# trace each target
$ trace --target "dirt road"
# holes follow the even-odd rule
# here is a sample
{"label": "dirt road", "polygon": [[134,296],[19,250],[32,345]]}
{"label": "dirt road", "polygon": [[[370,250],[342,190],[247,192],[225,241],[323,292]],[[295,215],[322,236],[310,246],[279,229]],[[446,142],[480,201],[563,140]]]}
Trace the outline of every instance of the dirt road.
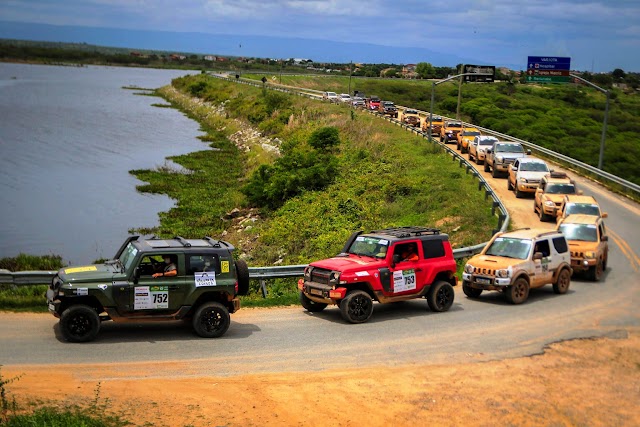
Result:
{"label": "dirt road", "polygon": [[138,369],[142,377],[149,370],[181,370],[188,376],[189,366],[177,360],[165,363],[139,363],[124,367],[116,363],[107,365],[68,365],[4,367],[2,373],[5,379],[22,374],[20,379],[6,386],[9,393],[24,408],[29,401],[64,406],[71,404],[89,405],[98,395],[98,404],[139,426],[382,426],[469,425],[486,426],[503,425],[526,426],[640,426],[640,329],[633,329],[626,338],[571,341],[552,345],[541,355],[509,360],[455,365],[436,365],[384,366],[358,369],[226,377],[216,377],[215,370],[207,377],[169,377],[161,379],[139,379],[130,373]]}

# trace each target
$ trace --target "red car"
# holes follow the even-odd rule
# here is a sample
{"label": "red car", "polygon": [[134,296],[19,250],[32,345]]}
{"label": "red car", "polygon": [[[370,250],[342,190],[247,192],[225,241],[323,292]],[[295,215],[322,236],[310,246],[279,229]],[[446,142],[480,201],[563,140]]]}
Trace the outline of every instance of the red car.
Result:
{"label": "red car", "polygon": [[371,96],[368,101],[367,106],[368,109],[374,111],[378,111],[380,106],[381,100],[376,96]]}
{"label": "red car", "polygon": [[373,302],[389,303],[425,297],[431,311],[440,312],[447,311],[454,302],[454,287],[457,283],[456,264],[448,237],[437,229],[421,227],[401,227],[372,231],[368,233],[356,232],[349,238],[342,252],[335,257],[313,262],[306,267],[303,278],[298,281],[301,305],[309,312],[320,312],[330,305],[338,305],[343,319],[351,323],[362,323],[367,321],[373,313]]}

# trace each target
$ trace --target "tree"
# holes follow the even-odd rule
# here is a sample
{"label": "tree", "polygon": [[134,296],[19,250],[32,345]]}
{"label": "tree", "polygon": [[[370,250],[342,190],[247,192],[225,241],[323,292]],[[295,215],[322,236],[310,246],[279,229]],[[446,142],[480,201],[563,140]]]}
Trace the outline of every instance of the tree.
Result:
{"label": "tree", "polygon": [[626,75],[626,73],[621,69],[617,68],[615,69],[614,69],[612,73],[612,77],[614,78],[614,81],[620,81],[624,79]]}
{"label": "tree", "polygon": [[420,78],[426,79],[435,77],[435,69],[432,64],[424,62],[421,62],[416,65],[416,72]]}

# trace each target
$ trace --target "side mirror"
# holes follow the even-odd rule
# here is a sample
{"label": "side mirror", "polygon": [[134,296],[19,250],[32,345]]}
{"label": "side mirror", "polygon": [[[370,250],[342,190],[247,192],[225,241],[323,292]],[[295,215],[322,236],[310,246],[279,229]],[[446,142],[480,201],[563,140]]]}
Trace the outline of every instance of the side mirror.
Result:
{"label": "side mirror", "polygon": [[601,215],[602,218],[607,218],[608,216],[609,215],[605,212],[604,211]]}
{"label": "side mirror", "polygon": [[488,148],[485,150],[486,154],[490,154],[492,152],[491,148]]}
{"label": "side mirror", "polygon": [[608,240],[608,236],[606,235],[604,236],[602,236],[601,241],[603,242],[607,242]]}
{"label": "side mirror", "polygon": [[531,155],[531,150],[529,149],[527,149],[526,152],[527,155]]}
{"label": "side mirror", "polygon": [[399,254],[394,254],[393,257],[393,262],[391,266],[392,266],[392,268],[396,266],[394,265],[398,263],[402,260],[401,259]]}
{"label": "side mirror", "polygon": [[581,190],[577,190],[577,193],[575,194],[579,195],[583,195],[583,191]]}
{"label": "side mirror", "polygon": [[140,267],[136,267],[134,271],[134,275],[133,280],[134,284],[137,284],[141,275],[141,272]]}
{"label": "side mirror", "polygon": [[533,256],[533,260],[541,260],[543,258],[543,254],[540,252],[535,252]]}

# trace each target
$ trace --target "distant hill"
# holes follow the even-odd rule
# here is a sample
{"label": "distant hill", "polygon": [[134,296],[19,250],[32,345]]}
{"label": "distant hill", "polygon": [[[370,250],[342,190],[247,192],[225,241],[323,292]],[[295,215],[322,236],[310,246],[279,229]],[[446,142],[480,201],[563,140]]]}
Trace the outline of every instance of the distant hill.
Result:
{"label": "distant hill", "polygon": [[402,64],[428,62],[435,66],[446,66],[453,67],[460,63],[505,66],[517,70],[519,65],[509,64],[490,64],[479,59],[467,58],[417,47],[393,47],[364,43],[337,42],[324,40],[197,33],[182,33],[163,31],[151,31],[73,26],[60,26],[43,24],[0,21],[0,38],[37,41],[58,42],[104,46],[134,50],[148,50],[187,53],[266,58],[306,58],[318,62],[347,63],[351,61],[366,63],[389,63]]}

